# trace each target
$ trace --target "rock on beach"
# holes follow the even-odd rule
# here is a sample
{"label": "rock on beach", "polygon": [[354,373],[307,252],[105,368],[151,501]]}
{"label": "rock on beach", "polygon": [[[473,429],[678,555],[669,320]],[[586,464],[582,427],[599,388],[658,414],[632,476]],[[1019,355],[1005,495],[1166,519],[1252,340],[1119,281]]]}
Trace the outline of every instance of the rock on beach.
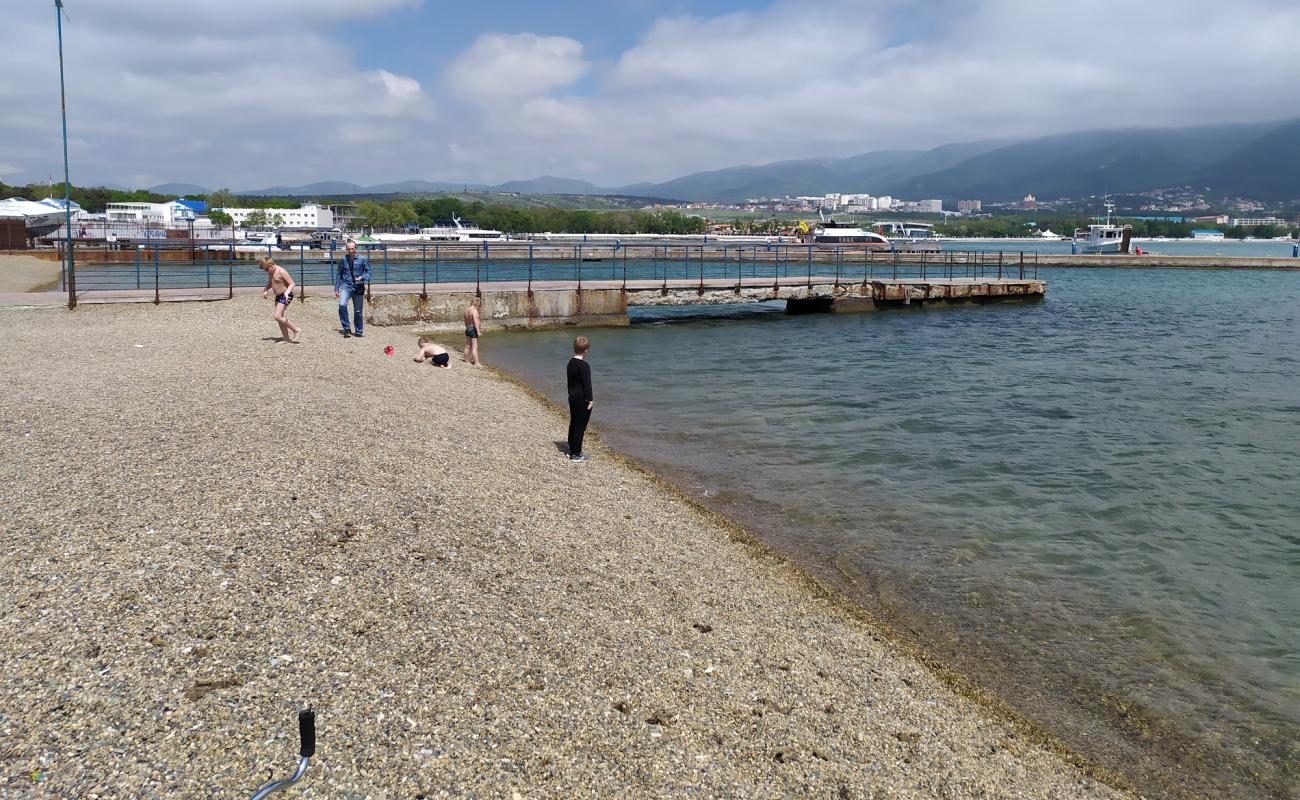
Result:
{"label": "rock on beach", "polygon": [[[324,798],[548,797],[1105,798],[1122,796],[954,692],[860,618],[820,596],[782,559],[762,557],[715,520],[593,443],[591,463],[573,465],[556,449],[566,427],[562,415],[490,371],[454,361],[451,371],[416,364],[412,330],[370,327],[364,339],[342,339],[329,298],[294,304],[290,313],[305,328],[301,345],[278,343],[270,302],[241,299],[224,302],[0,310],[6,356],[0,364],[0,424],[6,445],[0,476],[0,793],[9,797],[245,797],[272,773],[288,773],[297,751],[295,711],[309,705],[318,713],[318,755],[296,794]],[[557,380],[568,354],[557,353]]]}

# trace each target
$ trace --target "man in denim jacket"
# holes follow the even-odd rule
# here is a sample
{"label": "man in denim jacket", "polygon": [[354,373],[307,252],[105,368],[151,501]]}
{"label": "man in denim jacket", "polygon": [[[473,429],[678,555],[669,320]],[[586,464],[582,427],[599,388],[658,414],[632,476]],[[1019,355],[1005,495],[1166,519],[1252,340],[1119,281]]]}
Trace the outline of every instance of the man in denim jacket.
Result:
{"label": "man in denim jacket", "polygon": [[365,255],[357,255],[355,241],[348,239],[345,246],[346,254],[337,265],[334,283],[334,294],[339,300],[339,315],[343,336],[348,337],[354,335],[349,325],[348,310],[349,297],[352,301],[355,336],[363,337],[365,287],[369,283],[371,275],[370,266]]}

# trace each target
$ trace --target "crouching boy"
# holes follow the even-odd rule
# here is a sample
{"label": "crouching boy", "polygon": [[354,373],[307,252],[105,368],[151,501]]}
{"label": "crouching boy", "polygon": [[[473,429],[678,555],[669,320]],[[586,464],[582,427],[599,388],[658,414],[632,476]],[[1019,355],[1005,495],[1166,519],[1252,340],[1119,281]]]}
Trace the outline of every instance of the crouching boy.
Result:
{"label": "crouching boy", "polygon": [[447,350],[421,336],[418,340],[419,353],[413,360],[418,363],[426,361],[430,361],[434,367],[450,369],[450,357]]}

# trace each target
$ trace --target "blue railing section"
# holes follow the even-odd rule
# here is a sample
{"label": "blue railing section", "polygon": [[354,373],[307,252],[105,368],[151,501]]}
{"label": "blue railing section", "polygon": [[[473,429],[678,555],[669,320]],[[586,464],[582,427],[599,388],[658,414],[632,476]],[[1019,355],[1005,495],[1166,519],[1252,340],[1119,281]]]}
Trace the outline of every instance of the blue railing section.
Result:
{"label": "blue railing section", "polygon": [[[942,251],[910,252],[821,245],[787,244],[536,244],[487,242],[479,244],[360,245],[359,249],[371,262],[372,288],[397,285],[429,287],[441,284],[486,284],[496,282],[565,282],[580,287],[584,282],[687,281],[712,282],[830,278],[843,283],[877,279],[928,279],[1037,278],[1037,254],[982,251]],[[78,249],[78,290],[228,289],[265,286],[266,278],[257,261],[265,254],[290,271],[299,286],[329,290],[341,252],[316,249],[303,245],[288,248],[211,245],[192,250],[140,243],[133,251],[91,252]]]}

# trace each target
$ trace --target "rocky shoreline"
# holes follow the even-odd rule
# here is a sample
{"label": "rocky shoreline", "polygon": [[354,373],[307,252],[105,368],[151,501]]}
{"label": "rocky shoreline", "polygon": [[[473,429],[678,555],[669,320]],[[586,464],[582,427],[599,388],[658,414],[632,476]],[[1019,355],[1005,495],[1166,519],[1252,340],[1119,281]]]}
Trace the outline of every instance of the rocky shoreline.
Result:
{"label": "rocky shoreline", "polygon": [[305,797],[999,797],[1082,798],[1123,796],[954,691],[870,624],[809,584],[792,566],[596,444],[591,463],[572,465],[560,454],[565,422],[556,411],[509,381],[454,360],[450,372],[415,364],[410,330],[371,328],[362,340],[337,337],[333,303],[315,300],[292,307],[306,331],[302,345],[278,344],[269,302],[241,299],[218,303],[0,310],[10,356],[0,365],[8,456],[0,467],[0,666],[0,788],[16,797],[241,797],[291,764],[296,747],[295,711],[310,703],[318,714],[318,757],[298,791]]}

